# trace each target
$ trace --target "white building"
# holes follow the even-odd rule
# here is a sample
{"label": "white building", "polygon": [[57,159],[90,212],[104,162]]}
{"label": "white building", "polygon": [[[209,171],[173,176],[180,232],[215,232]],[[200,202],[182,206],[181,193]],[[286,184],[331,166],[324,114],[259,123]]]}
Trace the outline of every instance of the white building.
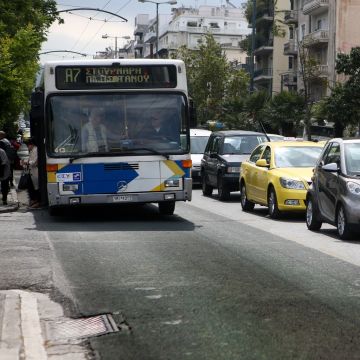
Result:
{"label": "white building", "polygon": [[[239,43],[250,31],[242,9],[226,6],[209,6],[205,5],[197,8],[188,7],[172,8],[172,15],[159,15],[159,57],[168,57],[171,52],[184,45],[191,49],[196,49],[202,37],[209,32],[213,34],[216,41],[222,46],[229,61],[236,61],[244,64],[246,61],[246,54],[240,50]],[[135,43],[136,57],[151,57],[156,55],[156,19],[148,19],[145,25],[145,15],[137,15],[135,22]]]}

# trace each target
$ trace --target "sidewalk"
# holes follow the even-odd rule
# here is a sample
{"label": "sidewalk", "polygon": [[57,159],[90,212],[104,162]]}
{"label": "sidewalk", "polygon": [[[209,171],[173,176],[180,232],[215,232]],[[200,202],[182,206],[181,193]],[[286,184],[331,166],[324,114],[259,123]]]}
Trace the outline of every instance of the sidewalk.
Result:
{"label": "sidewalk", "polygon": [[[0,360],[86,360],[90,358],[88,349],[84,346],[83,339],[78,333],[72,324],[75,320],[64,317],[63,311],[60,305],[51,301],[48,295],[20,290],[2,290],[0,293]],[[81,322],[80,327],[86,327],[86,323]],[[76,324],[78,328],[80,324]]]}
{"label": "sidewalk", "polygon": [[3,205],[1,201],[0,202],[0,213],[3,213],[17,211],[19,207],[18,195],[15,187],[11,188],[9,193],[8,196],[8,200],[7,198],[8,205]]}

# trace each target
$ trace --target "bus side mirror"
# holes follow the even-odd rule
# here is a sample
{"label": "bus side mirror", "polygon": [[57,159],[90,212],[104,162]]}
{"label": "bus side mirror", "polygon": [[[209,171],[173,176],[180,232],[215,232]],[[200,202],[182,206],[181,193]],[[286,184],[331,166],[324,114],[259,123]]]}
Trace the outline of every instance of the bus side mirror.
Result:
{"label": "bus side mirror", "polygon": [[189,102],[189,108],[190,124],[190,128],[196,128],[197,126],[197,119],[196,108],[192,99],[190,99]]}

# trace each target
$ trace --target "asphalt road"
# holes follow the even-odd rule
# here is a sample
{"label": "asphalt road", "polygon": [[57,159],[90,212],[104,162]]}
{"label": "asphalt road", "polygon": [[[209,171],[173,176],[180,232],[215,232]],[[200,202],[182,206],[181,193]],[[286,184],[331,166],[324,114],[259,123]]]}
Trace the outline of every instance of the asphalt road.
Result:
{"label": "asphalt road", "polygon": [[52,271],[43,273],[52,279],[44,281],[42,287],[53,287],[60,296],[59,300],[64,301],[63,294],[67,299],[67,309],[74,316],[87,316],[112,312],[117,322],[124,324],[122,332],[90,339],[90,344],[101,359],[197,359],[360,359],[360,277],[355,255],[360,247],[357,242],[345,243],[338,241],[332,228],[326,228],[320,235],[307,231],[302,217],[288,217],[279,222],[268,219],[264,210],[258,208],[254,214],[241,213],[239,199],[236,195],[229,203],[221,203],[215,197],[205,198],[196,190],[192,204],[178,203],[175,216],[159,216],[156,206],[113,209],[93,209],[82,214],[67,212],[64,216],[52,218],[44,211],[23,214],[29,222],[33,215],[32,246],[38,241],[52,265]]}

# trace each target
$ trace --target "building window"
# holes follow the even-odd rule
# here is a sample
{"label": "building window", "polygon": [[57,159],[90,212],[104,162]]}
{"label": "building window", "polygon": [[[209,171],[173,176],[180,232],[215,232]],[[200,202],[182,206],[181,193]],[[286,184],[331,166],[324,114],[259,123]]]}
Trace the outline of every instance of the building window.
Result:
{"label": "building window", "polygon": [[210,24],[210,28],[219,28],[219,26],[217,22],[210,22],[209,26]]}
{"label": "building window", "polygon": [[305,24],[302,24],[301,27],[301,40],[304,38],[305,34],[306,28]]}
{"label": "building window", "polygon": [[289,38],[290,40],[294,39],[294,29],[295,28],[291,27],[289,29]]}
{"label": "building window", "polygon": [[187,24],[188,27],[197,27],[197,22],[193,21],[188,21]]}
{"label": "building window", "polygon": [[315,31],[323,29],[322,28],[322,19],[318,19],[317,22],[317,26],[315,30]]}
{"label": "building window", "polygon": [[289,56],[291,57],[288,57],[288,69],[291,70],[293,69],[294,61],[293,57]]}

